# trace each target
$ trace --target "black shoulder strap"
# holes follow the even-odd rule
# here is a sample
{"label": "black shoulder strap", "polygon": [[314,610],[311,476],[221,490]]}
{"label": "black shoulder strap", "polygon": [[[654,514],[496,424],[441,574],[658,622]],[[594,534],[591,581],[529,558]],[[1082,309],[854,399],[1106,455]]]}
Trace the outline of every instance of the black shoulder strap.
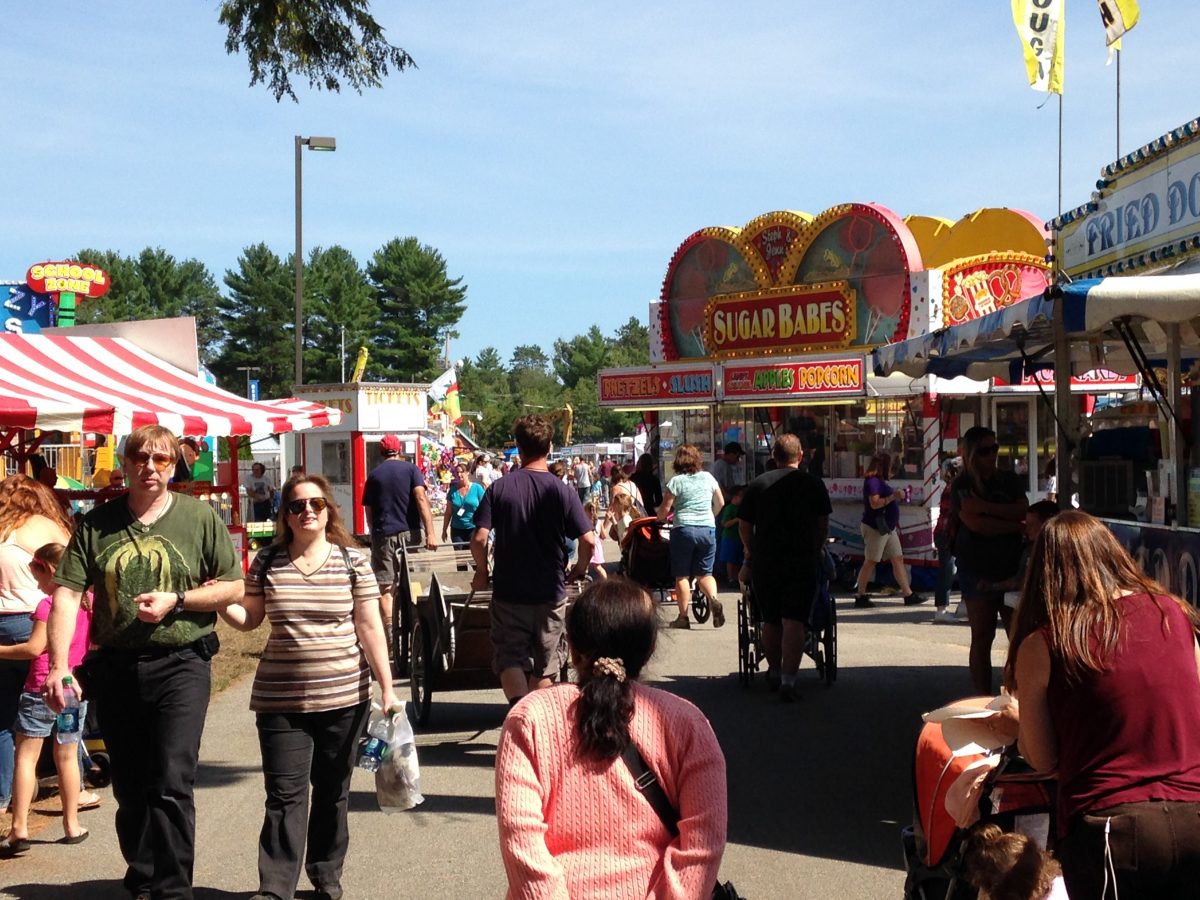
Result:
{"label": "black shoulder strap", "polygon": [[259,587],[260,591],[265,593],[267,574],[277,553],[278,546],[272,543],[263,548],[259,555],[261,562],[258,578]]}
{"label": "black shoulder strap", "polygon": [[634,777],[636,787],[649,803],[673,837],[677,837],[679,833],[678,824],[679,814],[670,802],[654,772],[650,769],[634,743],[630,741],[622,754],[622,758]]}
{"label": "black shoulder strap", "polygon": [[339,545],[347,572],[349,577],[351,592],[355,590],[357,582],[357,573],[349,554],[347,547],[343,545]]}

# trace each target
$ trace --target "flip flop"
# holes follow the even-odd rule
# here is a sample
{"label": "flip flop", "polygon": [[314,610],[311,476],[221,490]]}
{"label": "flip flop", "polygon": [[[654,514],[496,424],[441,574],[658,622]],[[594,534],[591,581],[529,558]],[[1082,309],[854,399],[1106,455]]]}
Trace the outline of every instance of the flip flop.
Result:
{"label": "flip flop", "polygon": [[77,808],[79,811],[95,809],[100,807],[101,803],[101,797],[97,794],[93,792],[85,792],[80,794]]}
{"label": "flip flop", "polygon": [[27,851],[31,848],[28,838],[21,839],[19,838],[15,839],[11,836],[0,842],[0,858],[8,858]]}
{"label": "flip flop", "polygon": [[74,836],[64,836],[59,843],[72,845],[81,843],[89,837],[90,833],[87,829]]}

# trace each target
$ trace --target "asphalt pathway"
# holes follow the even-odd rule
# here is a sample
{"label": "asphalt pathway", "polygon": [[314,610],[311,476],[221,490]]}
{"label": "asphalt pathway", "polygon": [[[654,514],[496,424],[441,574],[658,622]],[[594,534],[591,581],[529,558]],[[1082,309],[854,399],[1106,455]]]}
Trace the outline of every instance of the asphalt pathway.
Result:
{"label": "asphalt pathway", "polygon": [[[759,677],[749,691],[737,684],[736,597],[724,594],[729,621],[724,629],[698,625],[688,632],[664,630],[648,679],[695,702],[711,719],[728,760],[730,822],[722,873],[748,898],[899,898],[904,878],[898,830],[911,819],[911,758],[921,712],[970,693],[967,669],[968,627],[932,625],[932,605],[910,608],[885,598],[876,610],[854,610],[846,600],[839,601],[839,678],[832,688],[819,683],[808,659],[801,673],[802,701],[781,705]],[[356,770],[351,794],[350,849],[343,883],[347,898],[496,898],[505,890],[494,819],[493,757],[505,706],[497,689],[434,694],[433,722],[417,737],[426,804],[412,811],[387,816],[377,809],[371,775]],[[208,714],[197,789],[198,819],[197,898],[247,897],[256,890],[256,845],[263,801],[260,760],[246,678],[213,701]],[[83,814],[92,838],[77,846],[55,846],[60,828],[53,822],[24,857],[0,862],[0,896],[30,900],[124,900],[121,863],[112,822],[113,802],[107,789],[103,809]],[[1000,664],[1005,641],[1000,637],[993,658]]]}

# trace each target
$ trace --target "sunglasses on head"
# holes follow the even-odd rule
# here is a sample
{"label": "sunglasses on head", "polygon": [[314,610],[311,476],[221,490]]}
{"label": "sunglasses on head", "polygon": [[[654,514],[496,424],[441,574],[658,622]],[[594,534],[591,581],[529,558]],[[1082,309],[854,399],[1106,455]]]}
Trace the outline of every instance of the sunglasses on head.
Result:
{"label": "sunglasses on head", "polygon": [[318,513],[325,510],[328,506],[328,501],[322,497],[316,497],[314,498],[305,498],[292,500],[287,503],[286,507],[289,513],[293,515],[298,515],[302,514],[307,506],[311,506],[312,510]]}
{"label": "sunglasses on head", "polygon": [[989,456],[995,454],[998,450],[998,445],[994,444],[989,446],[982,446],[977,449],[976,454],[982,456]]}
{"label": "sunglasses on head", "polygon": [[135,465],[140,466],[145,466],[152,463],[157,472],[162,472],[174,463],[174,458],[170,454],[159,452],[150,453],[143,451],[140,451],[126,454],[126,459]]}

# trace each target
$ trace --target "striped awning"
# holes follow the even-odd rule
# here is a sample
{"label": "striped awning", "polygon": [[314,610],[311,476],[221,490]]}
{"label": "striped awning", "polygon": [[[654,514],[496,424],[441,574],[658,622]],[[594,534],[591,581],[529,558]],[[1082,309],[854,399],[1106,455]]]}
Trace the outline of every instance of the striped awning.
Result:
{"label": "striped awning", "polygon": [[224,436],[288,432],[339,424],[341,411],[295,398],[256,402],[229,393],[159,359],[124,338],[47,335],[0,334],[0,430],[31,429],[90,432],[124,435],[143,425],[160,424],[176,434]]}

